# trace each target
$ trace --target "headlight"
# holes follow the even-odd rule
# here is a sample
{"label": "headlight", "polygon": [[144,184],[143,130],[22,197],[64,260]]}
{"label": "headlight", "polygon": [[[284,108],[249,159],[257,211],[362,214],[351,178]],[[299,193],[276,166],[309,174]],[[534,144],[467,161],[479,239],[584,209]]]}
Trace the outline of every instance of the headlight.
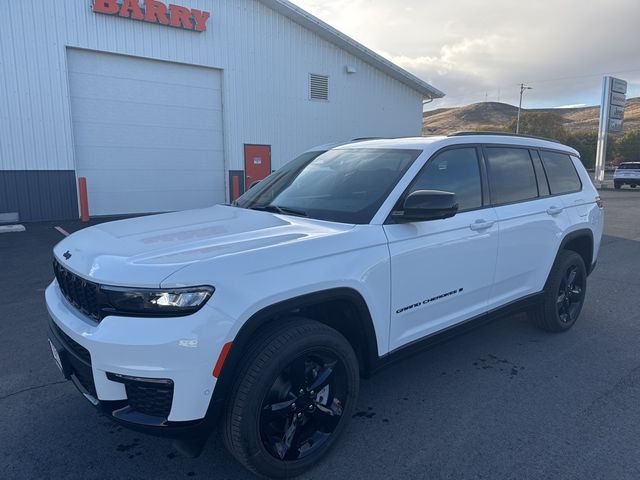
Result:
{"label": "headlight", "polygon": [[206,286],[192,287],[176,289],[134,289],[106,286],[102,286],[101,290],[107,296],[109,307],[104,309],[114,314],[122,313],[132,315],[155,316],[182,316],[191,314],[196,312],[205,304],[215,291],[214,287]]}

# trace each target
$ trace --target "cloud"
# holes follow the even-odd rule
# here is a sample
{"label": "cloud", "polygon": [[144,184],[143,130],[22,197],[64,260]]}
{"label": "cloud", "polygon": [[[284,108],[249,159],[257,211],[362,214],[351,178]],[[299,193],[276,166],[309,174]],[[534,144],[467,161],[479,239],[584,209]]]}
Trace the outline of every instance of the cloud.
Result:
{"label": "cloud", "polygon": [[556,109],[564,109],[579,108],[587,106],[586,104],[582,103],[583,104],[578,104],[562,105],[554,107]]}
{"label": "cloud", "polygon": [[590,3],[579,0],[561,0],[541,2],[514,2],[510,0],[494,0],[487,2],[472,0],[404,0],[400,3],[395,0],[293,0],[299,5],[445,92],[445,99],[433,102],[432,107],[459,105],[487,100],[517,102],[520,82],[531,84],[534,89],[526,92],[525,105],[541,107],[583,103],[592,104],[599,102],[602,74],[615,73],[631,82],[629,95],[640,95],[640,60],[637,25],[640,14],[640,3],[636,0],[596,0]]}

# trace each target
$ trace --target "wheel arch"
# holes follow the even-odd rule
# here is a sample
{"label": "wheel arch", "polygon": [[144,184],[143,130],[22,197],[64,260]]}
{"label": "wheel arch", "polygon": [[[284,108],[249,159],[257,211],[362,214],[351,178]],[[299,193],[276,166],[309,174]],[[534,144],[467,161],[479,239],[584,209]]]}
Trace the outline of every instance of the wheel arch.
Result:
{"label": "wheel arch", "polygon": [[214,405],[221,406],[231,389],[235,375],[252,341],[262,330],[279,321],[293,315],[305,316],[334,328],[345,336],[354,349],[359,362],[361,374],[366,377],[373,369],[379,357],[376,335],[372,317],[366,302],[359,292],[351,288],[336,288],[307,294],[272,304],[253,314],[242,326],[234,339],[218,378],[210,406],[210,412]]}
{"label": "wheel arch", "polygon": [[585,228],[568,233],[563,239],[560,245],[557,255],[563,250],[570,250],[579,254],[582,258],[585,264],[587,270],[587,274],[590,274],[593,269],[594,239],[593,232],[589,229]]}

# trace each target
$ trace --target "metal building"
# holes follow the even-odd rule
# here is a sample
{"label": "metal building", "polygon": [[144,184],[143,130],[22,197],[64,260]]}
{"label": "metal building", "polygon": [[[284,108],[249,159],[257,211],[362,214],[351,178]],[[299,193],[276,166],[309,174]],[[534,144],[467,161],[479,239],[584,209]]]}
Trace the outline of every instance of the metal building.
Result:
{"label": "metal building", "polygon": [[225,202],[241,193],[246,185],[260,179],[313,145],[359,137],[420,135],[423,99],[443,97],[441,92],[285,0],[174,0],[181,5],[172,5],[156,0],[22,0],[2,3],[0,19],[0,217],[18,213],[21,221],[78,218],[78,178],[86,177],[90,214],[106,215],[179,210]]}

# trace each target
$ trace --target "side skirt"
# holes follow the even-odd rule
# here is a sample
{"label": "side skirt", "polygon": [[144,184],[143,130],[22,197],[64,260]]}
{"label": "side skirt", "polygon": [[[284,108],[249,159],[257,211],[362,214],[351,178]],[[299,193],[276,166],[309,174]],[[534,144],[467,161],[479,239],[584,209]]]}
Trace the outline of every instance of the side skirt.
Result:
{"label": "side skirt", "polygon": [[369,374],[375,374],[389,365],[406,358],[417,354],[465,333],[502,318],[538,308],[543,303],[543,292],[529,295],[500,307],[457,324],[397,348],[380,358],[372,368]]}

